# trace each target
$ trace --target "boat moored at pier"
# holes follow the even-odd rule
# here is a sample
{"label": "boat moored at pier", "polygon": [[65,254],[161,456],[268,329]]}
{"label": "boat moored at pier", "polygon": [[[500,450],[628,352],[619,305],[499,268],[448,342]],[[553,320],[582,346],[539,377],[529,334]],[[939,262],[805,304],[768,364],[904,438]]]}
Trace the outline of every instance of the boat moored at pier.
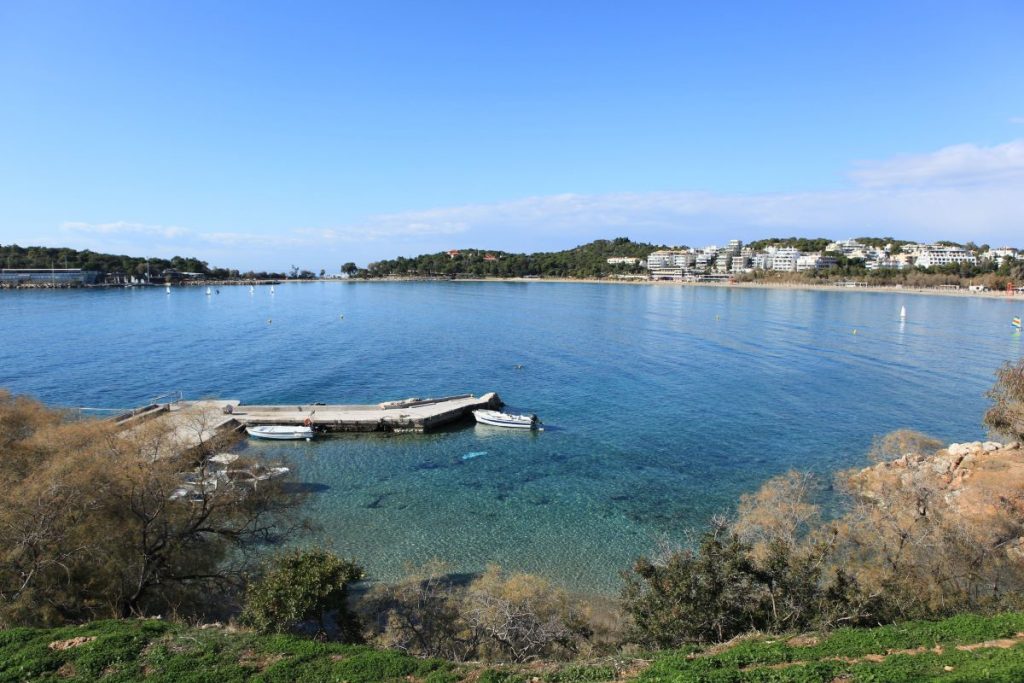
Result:
{"label": "boat moored at pier", "polygon": [[513,414],[492,410],[479,409],[472,412],[477,423],[492,426],[525,429],[541,429],[541,423],[535,414]]}
{"label": "boat moored at pier", "polygon": [[249,436],[262,439],[283,440],[298,440],[303,439],[308,440],[312,439],[315,434],[314,429],[310,426],[268,425],[263,426],[256,426],[246,427],[246,432]]}

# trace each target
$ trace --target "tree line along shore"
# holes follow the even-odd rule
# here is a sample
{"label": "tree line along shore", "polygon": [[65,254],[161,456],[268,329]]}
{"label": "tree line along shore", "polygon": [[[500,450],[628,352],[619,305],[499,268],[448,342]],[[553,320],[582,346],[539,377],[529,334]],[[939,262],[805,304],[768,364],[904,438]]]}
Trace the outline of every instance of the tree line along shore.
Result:
{"label": "tree line along shore", "polygon": [[[204,638],[235,638],[246,647],[225,644],[217,651],[233,652],[240,681],[281,664],[283,673],[319,660],[325,672],[351,658],[368,668],[348,680],[414,679],[427,681],[488,680],[611,680],[630,673],[645,680],[719,680],[707,672],[731,666],[730,680],[767,680],[768,671],[785,671],[770,680],[831,680],[846,670],[878,676],[890,659],[896,675],[915,667],[950,667],[965,674],[986,663],[1024,674],[1024,628],[1024,464],[1024,360],[1000,367],[983,422],[1002,440],[948,445],[905,429],[874,440],[867,466],[840,473],[831,484],[836,501],[826,512],[820,505],[829,483],[797,470],[774,478],[701,529],[680,529],[676,542],[623,568],[619,599],[599,602],[570,594],[540,577],[486,565],[473,575],[454,574],[441,560],[409,569],[408,577],[393,583],[373,582],[356,558],[339,557],[308,515],[298,473],[255,484],[209,485],[217,476],[209,443],[183,454],[173,432],[152,421],[124,430],[107,421],[82,421],[25,397],[0,394],[0,629],[0,647],[17,654],[11,680],[86,670],[103,660],[101,649],[121,642],[123,671],[166,670],[187,624],[214,623],[217,635],[197,636],[199,652]],[[261,635],[290,634],[291,640],[259,640]],[[186,480],[193,495],[175,496]],[[131,652],[126,643],[156,642]],[[136,620],[163,617],[158,627]],[[262,652],[254,663],[241,652]],[[901,656],[922,656],[910,666]]]}
{"label": "tree line along shore", "polygon": [[[95,274],[93,281],[100,284],[250,283],[254,281],[302,281],[329,278],[360,280],[416,279],[554,279],[611,281],[649,281],[658,275],[643,264],[651,254],[671,248],[622,238],[598,240],[566,250],[526,254],[476,249],[455,249],[444,252],[376,261],[361,268],[351,261],[341,264],[336,272],[314,271],[294,265],[279,272],[257,272],[210,266],[197,258],[174,257],[170,259],[134,257],[58,248],[0,245],[0,286],[59,286],[51,276],[47,282],[46,273],[61,269],[75,269]],[[830,265],[791,273],[755,267],[708,273],[739,283],[812,286],[851,283],[879,287],[899,287],[907,289],[980,288],[993,292],[1024,285],[1024,261],[1015,257],[1016,250],[1009,249],[996,260],[980,258],[924,268],[869,268],[864,259],[837,252],[822,251],[832,244],[829,239],[789,237],[760,240],[747,245],[748,249],[790,250],[819,249]],[[868,249],[888,249],[886,255],[911,245],[903,239],[865,237],[847,241]],[[992,254],[987,245],[941,243],[968,254]],[[11,271],[33,269],[43,272],[40,280],[20,283]]]}

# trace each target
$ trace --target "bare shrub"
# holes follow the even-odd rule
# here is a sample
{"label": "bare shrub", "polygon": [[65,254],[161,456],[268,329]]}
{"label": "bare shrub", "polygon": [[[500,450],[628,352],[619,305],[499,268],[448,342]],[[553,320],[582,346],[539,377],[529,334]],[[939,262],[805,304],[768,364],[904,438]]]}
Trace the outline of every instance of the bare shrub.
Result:
{"label": "bare shrub", "polygon": [[868,454],[868,460],[875,463],[892,461],[905,455],[921,456],[926,457],[933,454],[944,446],[943,442],[927,435],[913,430],[901,429],[874,438]]}
{"label": "bare shrub", "polygon": [[364,620],[370,624],[373,642],[383,647],[398,649],[421,657],[439,657],[455,661],[463,661],[475,655],[477,641],[461,612],[462,591],[450,578],[447,565],[435,560],[419,568],[409,567],[407,577],[398,583],[375,585],[360,603]]}
{"label": "bare shrub", "polygon": [[[159,421],[145,422],[123,431],[108,421],[72,422],[32,400],[0,395],[0,586],[0,624],[49,624],[111,616],[124,616],[176,610],[184,614],[202,612],[217,606],[210,596],[230,594],[243,583],[255,547],[301,525],[295,514],[303,499],[282,490],[279,479],[256,488],[221,484],[204,469],[191,473],[194,462],[180,456],[180,444],[171,428]],[[188,472],[194,479],[185,496],[176,496]]]}
{"label": "bare shrub", "polygon": [[1014,364],[1006,363],[997,372],[997,381],[987,395],[993,402],[984,417],[984,424],[997,433],[1018,441],[1024,441],[1024,357]]}
{"label": "bare shrub", "polygon": [[470,585],[463,602],[463,615],[469,627],[479,642],[479,653],[486,658],[523,662],[540,657],[568,657],[576,651],[578,640],[588,637],[589,631],[565,593],[540,577],[521,573],[507,575],[497,565],[490,565],[481,576]]}

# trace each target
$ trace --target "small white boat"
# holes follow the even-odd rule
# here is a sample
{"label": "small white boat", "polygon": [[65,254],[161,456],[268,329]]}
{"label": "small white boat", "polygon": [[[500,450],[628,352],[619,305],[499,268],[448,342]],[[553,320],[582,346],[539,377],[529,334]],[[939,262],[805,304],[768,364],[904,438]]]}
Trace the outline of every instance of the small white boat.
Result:
{"label": "small white boat", "polygon": [[296,426],[274,425],[247,427],[246,431],[248,435],[256,438],[280,440],[295,440],[304,439],[308,440],[312,439],[314,435],[314,429],[310,426]]}
{"label": "small white boat", "polygon": [[905,306],[902,306],[901,309],[900,313],[900,317],[903,321],[907,318],[907,311]]}
{"label": "small white boat", "polygon": [[212,293],[211,289],[208,287],[207,286],[205,294],[209,297]]}
{"label": "small white boat", "polygon": [[526,429],[539,429],[541,424],[537,416],[532,414],[528,415],[514,414],[504,413],[499,411],[480,409],[472,412],[477,423],[493,426]]}
{"label": "small white boat", "polygon": [[165,290],[168,295],[169,293],[170,295],[171,291],[170,285],[166,285]]}
{"label": "small white boat", "polygon": [[252,294],[255,292],[254,286],[251,285],[249,289],[249,293]]}
{"label": "small white boat", "polygon": [[271,285],[270,290],[269,290],[272,295],[275,293],[275,290],[273,285]]}

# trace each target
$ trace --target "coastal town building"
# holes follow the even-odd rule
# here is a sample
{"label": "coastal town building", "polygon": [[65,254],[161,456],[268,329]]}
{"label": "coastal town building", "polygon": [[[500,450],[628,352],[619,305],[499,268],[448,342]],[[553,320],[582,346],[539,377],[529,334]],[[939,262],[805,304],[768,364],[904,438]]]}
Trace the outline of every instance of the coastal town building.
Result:
{"label": "coastal town building", "polygon": [[650,278],[693,281],[707,281],[713,279],[727,279],[739,274],[756,271],[799,272],[826,270],[842,264],[859,265],[871,271],[884,270],[905,270],[915,267],[924,268],[964,263],[975,265],[979,260],[996,261],[1001,264],[1008,260],[1024,257],[1018,249],[1010,247],[993,248],[979,256],[973,250],[950,243],[924,244],[907,243],[897,249],[892,242],[881,246],[866,244],[854,239],[829,242],[823,251],[805,252],[793,246],[770,246],[758,251],[745,247],[741,240],[731,240],[723,247],[712,245],[695,249],[661,250],[651,253],[646,261],[625,257],[608,258],[608,263],[631,263],[647,267]]}
{"label": "coastal town building", "polygon": [[[923,248],[916,249],[912,251],[915,257],[915,266],[923,268],[955,264],[966,263],[973,265],[977,264],[977,257],[972,253],[960,247],[940,245],[923,245]],[[920,248],[921,245],[914,245]]]}
{"label": "coastal town building", "polygon": [[4,269],[0,268],[0,283],[11,285],[35,284],[44,285],[48,284],[64,286],[93,284],[97,282],[100,273],[95,271],[87,271],[80,269]]}
{"label": "coastal town building", "polygon": [[796,269],[799,272],[810,270],[826,269],[835,266],[838,262],[837,257],[816,253],[810,253],[802,254],[797,258]]}
{"label": "coastal town building", "polygon": [[790,247],[784,247],[780,248],[768,248],[771,255],[771,264],[770,269],[774,271],[787,272],[795,272],[797,269],[797,262],[801,254],[798,249]]}
{"label": "coastal town building", "polygon": [[1007,261],[1020,259],[1020,253],[1016,248],[1010,247],[999,247],[990,249],[980,256],[983,259],[996,262],[998,266],[1004,265]]}

